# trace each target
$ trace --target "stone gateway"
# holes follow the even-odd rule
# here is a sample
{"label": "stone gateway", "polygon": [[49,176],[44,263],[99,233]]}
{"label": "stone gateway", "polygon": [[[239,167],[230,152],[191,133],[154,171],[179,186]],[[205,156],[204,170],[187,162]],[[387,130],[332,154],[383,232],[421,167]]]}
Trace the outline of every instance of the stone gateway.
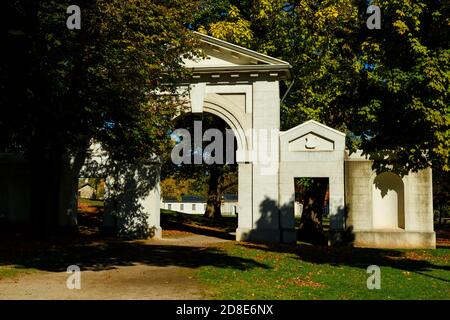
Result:
{"label": "stone gateway", "polygon": [[[330,244],[340,242],[345,233],[351,232],[354,246],[397,248],[435,248],[435,234],[433,228],[432,183],[431,168],[401,177],[391,172],[377,173],[372,170],[372,162],[359,153],[349,154],[345,149],[345,134],[318,122],[310,120],[284,132],[280,132],[280,105],[279,82],[294,77],[289,63],[205,35],[197,34],[201,40],[202,50],[208,58],[196,61],[188,60],[184,61],[186,67],[193,71],[193,80],[188,83],[181,83],[179,87],[190,94],[186,97],[187,112],[198,113],[208,112],[223,119],[232,129],[237,141],[236,161],[238,165],[238,226],[236,233],[236,241],[291,242],[296,241],[294,209],[295,196],[294,179],[301,177],[329,178]],[[138,192],[129,187],[119,198],[121,203],[107,204],[104,222],[106,226],[120,225],[123,230],[161,237],[160,208],[159,166],[157,162],[151,167],[130,168],[130,178],[140,182],[133,185],[146,186],[139,181],[152,181],[146,192]],[[22,222],[29,219],[29,195],[27,191],[27,173],[21,169],[23,160],[4,156],[0,156],[0,197],[3,201],[2,213],[10,222]],[[68,204],[61,208],[60,225],[76,223],[74,203],[60,201]],[[262,161],[258,154],[271,154],[270,166]],[[264,131],[268,137],[266,146],[261,144],[261,135]],[[97,148],[93,153],[94,158],[102,158],[101,150]],[[72,198],[64,194],[62,200]]]}

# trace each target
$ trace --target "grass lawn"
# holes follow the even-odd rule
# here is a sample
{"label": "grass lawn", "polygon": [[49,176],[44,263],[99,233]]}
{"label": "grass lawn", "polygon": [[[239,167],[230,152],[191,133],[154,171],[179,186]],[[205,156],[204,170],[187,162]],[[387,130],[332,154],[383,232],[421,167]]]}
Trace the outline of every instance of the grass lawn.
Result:
{"label": "grass lawn", "polygon": [[[292,245],[276,245],[272,246],[243,243],[227,243],[219,247],[232,256],[253,260],[263,265],[249,267],[242,270],[210,266],[203,266],[196,271],[196,276],[200,282],[210,288],[211,294],[218,299],[383,299],[450,299],[450,247],[433,250],[383,250],[379,249],[314,247],[306,244]],[[378,265],[381,269],[381,290],[368,290],[366,283],[369,276],[366,269],[369,265]]]}
{"label": "grass lawn", "polygon": [[32,272],[36,272],[37,270],[33,268],[28,268],[16,265],[0,265],[0,280],[7,278],[15,277],[22,274],[27,274]]}
{"label": "grass lawn", "polygon": [[86,206],[99,207],[103,207],[104,205],[104,201],[102,200],[94,200],[83,198],[78,198],[78,205],[81,206]]}

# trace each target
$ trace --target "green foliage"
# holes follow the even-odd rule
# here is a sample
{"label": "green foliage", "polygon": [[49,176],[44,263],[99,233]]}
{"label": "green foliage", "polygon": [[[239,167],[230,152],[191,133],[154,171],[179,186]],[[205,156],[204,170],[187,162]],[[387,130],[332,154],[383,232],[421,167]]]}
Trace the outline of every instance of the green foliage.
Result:
{"label": "green foliage", "polygon": [[[450,145],[449,70],[449,2],[434,0],[379,0],[372,3],[380,6],[382,14],[381,30],[370,30],[366,27],[367,7],[364,1],[342,0],[301,0],[292,2],[260,0],[239,2],[227,1],[220,7],[221,1],[208,0],[203,3],[213,11],[227,13],[212,15],[216,20],[198,18],[199,29],[205,30],[218,37],[282,59],[291,63],[295,76],[295,82],[282,107],[282,129],[288,129],[310,119],[314,119],[347,133],[349,150],[361,149],[375,161],[375,168],[379,170],[392,169],[402,174],[430,166],[449,171]],[[242,32],[242,25],[246,25],[245,40],[236,36]],[[223,30],[215,32],[217,25],[223,26]],[[281,86],[284,92],[289,83]]]}
{"label": "green foliage", "polygon": [[178,175],[173,175],[167,177],[161,181],[161,193],[163,198],[174,198],[180,201],[182,196],[186,195],[190,195],[207,196],[207,181],[202,177],[191,178],[181,177]]}
{"label": "green foliage", "polygon": [[1,144],[4,149],[26,151],[38,143],[41,148],[61,148],[66,152],[79,152],[84,150],[88,141],[93,138],[101,142],[114,158],[130,161],[149,158],[149,154],[160,152],[166,141],[166,132],[170,127],[170,120],[180,103],[174,96],[161,95],[157,92],[174,92],[176,82],[189,74],[181,65],[182,56],[193,55],[195,40],[182,23],[189,19],[194,3],[182,0],[172,1],[131,0],[93,1],[87,0],[79,2],[82,22],[81,30],[68,30],[65,25],[67,17],[66,9],[71,2],[47,0],[37,2],[17,1],[5,8],[11,18],[2,31],[7,58],[0,62],[0,106],[10,111],[2,114],[0,121]]}
{"label": "green foliage", "polygon": [[313,186],[313,178],[297,178],[293,180],[295,181],[294,182],[295,186],[301,187],[303,189],[307,189]]}
{"label": "green foliage", "polygon": [[[23,152],[29,160],[31,176],[31,216],[33,228],[44,236],[58,226],[59,202],[62,170],[71,169],[72,178],[77,178],[91,141],[99,142],[108,153],[110,162],[117,165],[107,166],[111,171],[126,168],[128,164],[147,161],[155,154],[160,154],[167,145],[167,131],[171,125],[171,121],[181,103],[175,93],[176,82],[190,75],[182,65],[182,57],[195,55],[196,40],[183,24],[190,19],[196,2],[184,0],[167,1],[163,0],[81,0],[76,3],[81,9],[81,30],[68,30],[66,26],[66,8],[74,3],[70,1],[43,0],[39,1],[18,0],[8,2],[1,8],[5,18],[0,29],[4,56],[0,63],[0,151]],[[174,94],[163,96],[161,92]],[[44,185],[38,185],[38,181],[43,181]]]}
{"label": "green foliage", "polygon": [[450,82],[450,54],[449,41],[450,6],[448,2],[431,0],[425,1],[382,0],[373,2],[380,6],[383,13],[382,30],[374,34],[366,33],[361,43],[361,60],[374,66],[363,70],[365,90],[360,104],[356,105],[361,111],[358,123],[353,126],[353,131],[362,135],[362,148],[376,159],[380,169],[392,164],[396,170],[405,172],[430,166],[447,171],[449,170],[450,146],[450,111],[449,104]]}

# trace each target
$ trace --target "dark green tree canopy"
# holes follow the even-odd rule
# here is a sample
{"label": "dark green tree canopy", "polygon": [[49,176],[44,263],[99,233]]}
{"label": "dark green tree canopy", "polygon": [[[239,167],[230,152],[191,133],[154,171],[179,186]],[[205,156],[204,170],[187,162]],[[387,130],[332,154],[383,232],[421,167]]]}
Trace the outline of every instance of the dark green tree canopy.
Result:
{"label": "dark green tree canopy", "polygon": [[[16,0],[2,5],[2,22],[1,35],[4,57],[0,63],[0,152],[19,152],[25,156],[29,163],[32,217],[32,225],[39,235],[46,235],[57,228],[60,214],[72,209],[72,200],[76,194],[76,181],[87,153],[87,149],[91,141],[99,141],[109,154],[111,174],[115,174],[129,165],[151,159],[153,155],[159,155],[164,148],[168,139],[167,132],[172,124],[172,119],[181,103],[175,92],[176,81],[189,75],[182,65],[182,57],[195,54],[196,41],[184,23],[191,20],[191,14],[196,6],[195,2],[182,0],[169,1],[159,0],[81,0],[76,3],[81,8],[81,29],[69,30],[66,25],[68,7],[73,2],[50,0]],[[70,187],[72,181],[70,200],[61,199],[62,189]]]}
{"label": "dark green tree canopy", "polygon": [[124,159],[144,158],[160,151],[167,136],[166,132],[179,104],[176,94],[171,96],[158,94],[159,92],[174,93],[174,83],[188,74],[181,64],[183,56],[195,53],[195,40],[183,23],[189,20],[195,4],[189,1],[157,1],[143,0],[121,1],[84,0],[77,3],[81,9],[81,30],[69,30],[66,26],[68,1],[31,1],[21,0],[6,4],[6,22],[2,32],[3,50],[7,57],[0,62],[0,105],[3,112],[0,118],[1,146],[5,150],[29,151],[34,144],[42,148],[60,148],[64,151],[76,152],[86,147],[86,142],[93,138],[103,143],[113,157]]}
{"label": "dark green tree canopy", "polygon": [[[360,148],[373,159],[378,170],[395,170],[401,174],[431,166],[440,170],[450,170],[450,118],[449,97],[450,79],[449,66],[450,50],[449,46],[450,2],[437,0],[379,0],[370,2],[353,0],[301,0],[288,2],[280,0],[229,1],[203,0],[204,14],[198,15],[195,25],[199,30],[212,35],[290,62],[294,69],[295,81],[282,106],[282,128],[287,129],[309,119],[314,119],[348,133],[348,147],[352,150]],[[370,30],[365,26],[369,16],[366,11],[369,4],[379,5],[381,12],[381,30]],[[289,83],[282,86],[283,94]]]}

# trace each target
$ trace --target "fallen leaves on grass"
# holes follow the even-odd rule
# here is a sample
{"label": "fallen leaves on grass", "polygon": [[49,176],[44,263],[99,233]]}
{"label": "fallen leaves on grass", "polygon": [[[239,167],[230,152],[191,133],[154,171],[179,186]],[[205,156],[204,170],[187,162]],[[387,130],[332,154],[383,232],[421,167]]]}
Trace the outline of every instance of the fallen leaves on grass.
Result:
{"label": "fallen leaves on grass", "polygon": [[426,260],[430,259],[430,255],[420,252],[421,253],[415,252],[406,252],[404,258],[417,261]]}
{"label": "fallen leaves on grass", "polygon": [[309,272],[307,276],[298,276],[294,278],[286,279],[286,282],[289,283],[293,284],[297,286],[304,287],[311,287],[315,288],[324,287],[324,285],[320,283],[316,282],[311,279],[312,274],[310,273]]}
{"label": "fallen leaves on grass", "polygon": [[450,247],[450,239],[440,238],[438,238],[437,241],[437,245],[440,246]]}
{"label": "fallen leaves on grass", "polygon": [[292,283],[298,286],[303,287],[316,287],[314,288],[324,287],[324,285],[306,278],[304,280],[301,276],[295,278],[287,280],[287,282]]}
{"label": "fallen leaves on grass", "polygon": [[432,257],[428,254],[424,252],[420,252],[411,251],[407,252],[406,252],[398,256],[390,256],[392,255],[385,256],[389,259],[394,260],[404,260],[423,261],[430,260],[431,258]]}

